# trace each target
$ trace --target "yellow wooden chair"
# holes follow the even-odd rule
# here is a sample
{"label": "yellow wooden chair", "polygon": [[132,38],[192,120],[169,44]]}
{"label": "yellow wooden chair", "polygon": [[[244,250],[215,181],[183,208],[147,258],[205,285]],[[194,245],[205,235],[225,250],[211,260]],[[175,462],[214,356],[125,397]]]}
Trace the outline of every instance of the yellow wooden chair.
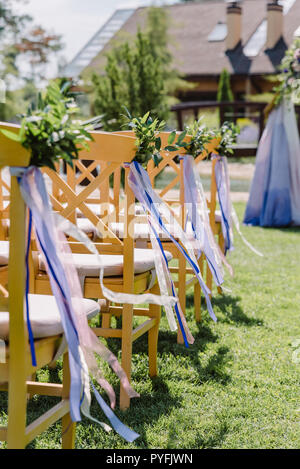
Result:
{"label": "yellow wooden chair", "polygon": [[[35,338],[35,348],[37,363],[37,367],[32,367],[24,307],[25,281],[26,272],[25,267],[25,242],[26,208],[19,189],[19,185],[16,177],[12,177],[10,192],[10,229],[8,275],[8,293],[1,287],[0,334],[2,350],[5,346],[5,354],[0,363],[0,391],[8,391],[8,423],[6,427],[0,427],[0,441],[7,441],[8,448],[15,449],[23,448],[37,436],[58,420],[62,419],[62,448],[73,448],[75,439],[75,424],[71,422],[69,410],[69,400],[70,382],[68,358],[67,352],[63,358],[63,384],[36,383],[29,378],[39,369],[50,363],[57,350],[61,340],[62,325],[58,319],[59,314],[53,297],[44,297],[33,295],[29,297],[33,331]],[[6,166],[28,166],[29,154],[18,144],[6,138],[0,134],[0,169]],[[60,402],[27,426],[26,417],[27,397],[28,393],[61,397]],[[47,335],[39,330],[38,323],[42,317],[47,330],[52,330],[52,334]],[[85,300],[89,310],[99,311],[98,304]],[[13,129],[13,127],[0,123],[0,128],[8,128]]]}
{"label": "yellow wooden chair", "polygon": [[[162,160],[156,168],[152,159],[149,161],[147,169],[152,186],[155,187],[156,178],[169,169],[175,174],[162,190],[157,189],[158,195],[174,209],[174,214],[183,229],[185,225],[186,213],[182,209],[184,206],[184,190],[183,161],[176,162],[177,156],[186,152],[183,148],[176,152],[171,152],[161,151]],[[170,267],[170,271],[177,276],[177,282],[174,283],[178,289],[178,295],[182,310],[185,314],[186,307],[187,285],[187,276],[193,274],[193,270],[187,266],[185,258],[171,242],[167,238],[162,238],[162,243],[164,248],[171,252],[174,258],[178,259],[178,266]],[[207,202],[211,227],[213,232],[218,238],[218,242],[224,253],[224,241],[221,228],[220,216],[216,210],[216,205],[217,189],[215,179],[215,168],[216,160],[212,160],[212,169],[210,191],[210,196]],[[201,321],[201,289],[199,283],[195,278],[188,280],[188,288],[194,286],[194,299],[195,317],[196,321]],[[210,153],[217,153],[216,149],[219,145],[216,139],[206,145],[206,150],[195,159],[196,165],[207,158]],[[212,275],[210,269],[206,267],[206,282],[209,289],[212,290]],[[166,147],[168,143],[169,132],[164,132],[159,135],[162,142],[162,148]],[[118,134],[135,138],[133,131],[125,131]],[[204,270],[204,255],[199,260],[199,265],[202,275]],[[180,330],[178,333],[178,340],[181,344],[183,340]],[[187,134],[186,141],[190,138]],[[178,191],[175,190],[178,185],[179,187]],[[151,243],[148,243],[148,247],[151,247]]]}
{"label": "yellow wooden chair", "polygon": [[[115,169],[114,176],[113,191],[109,186],[109,178],[100,182],[98,187],[94,185],[95,190],[89,193],[85,201],[85,207],[89,209],[89,216],[85,216],[82,210],[78,207],[69,215],[69,219],[74,222],[87,234],[97,240],[97,232],[95,228],[100,218],[106,217],[113,207],[114,219],[110,226],[113,232],[122,238],[124,229],[122,213],[120,205],[120,181],[121,167]],[[148,172],[151,182],[154,188],[156,178],[169,168],[175,171],[175,177],[158,193],[164,200],[172,206],[183,207],[184,201],[183,161],[179,164],[174,161],[176,156],[185,150],[174,153],[162,152],[162,160],[157,168],[151,160],[148,165]],[[169,268],[178,278],[176,284],[182,309],[185,313],[186,301],[186,285],[187,275],[192,274],[192,269],[187,267],[184,256],[178,252],[177,248],[166,238],[162,238],[165,249],[172,253],[173,257],[178,259],[178,266]],[[72,190],[76,191],[80,186],[81,182],[85,179],[91,182],[95,180],[94,172],[99,166],[99,160],[91,161],[89,166],[84,165],[84,160],[79,160],[76,164],[76,171],[68,167],[67,181]],[[216,211],[216,195],[215,168],[216,160],[212,160],[212,168],[210,197],[207,202],[210,213],[209,217],[213,233],[217,236],[220,247],[224,252],[224,241],[221,228],[220,216]],[[188,289],[194,285],[194,301],[196,322],[201,320],[201,291],[199,283],[191,278],[188,283]],[[61,190],[57,181],[51,180],[53,201],[59,211],[66,205],[66,197],[63,190]],[[136,236],[137,245],[151,248],[151,243],[143,242],[143,232],[147,231],[147,223],[140,218]],[[216,153],[217,141],[213,141],[205,147],[208,149],[195,159],[196,164],[205,159],[210,152]],[[210,269],[206,268],[206,281],[208,288],[212,291],[212,275]],[[175,211],[178,215],[177,219],[183,228],[185,220],[185,211]],[[160,134],[162,142],[162,147],[165,147],[170,133],[165,132]],[[132,131],[113,133],[135,139]],[[202,255],[199,261],[200,270],[203,274],[204,259]],[[179,183],[179,198],[174,197],[174,189]],[[107,167],[108,161],[101,161],[102,171]],[[3,222],[8,209],[3,210]],[[179,331],[179,341],[182,342],[182,337]],[[8,224],[4,223],[5,230]],[[7,184],[3,189],[7,190]]]}
{"label": "yellow wooden chair", "polygon": [[[106,233],[106,237],[101,236],[94,244],[101,256],[104,267],[104,285],[112,291],[133,294],[140,294],[148,291],[155,294],[160,293],[157,281],[153,282],[154,259],[152,253],[147,249],[134,249],[134,239],[128,235],[121,240],[109,227],[110,223],[104,215],[94,213],[90,206],[91,201],[101,201],[106,207],[112,196],[116,205],[121,202],[126,213],[125,222],[127,228],[134,225],[135,217],[129,208],[135,204],[134,196],[126,181],[124,191],[120,191],[120,183],[121,169],[125,163],[131,162],[135,154],[134,140],[126,136],[119,136],[102,132],[93,132],[94,141],[90,146],[90,152],[82,151],[73,169],[69,168],[67,182],[61,174],[45,168],[44,173],[55,189],[55,195],[50,187],[49,194],[54,210],[81,228],[79,211],[83,213],[92,227]],[[121,365],[130,380],[131,375],[132,349],[133,342],[146,332],[148,336],[149,368],[150,376],[157,376],[157,349],[161,307],[152,304],[147,308],[136,308],[131,304],[118,305],[107,302],[105,307],[101,307],[102,325],[93,329],[99,337],[121,339],[122,360]],[[99,281],[99,264],[95,255],[89,253],[84,245],[69,238],[75,264],[82,279],[84,297],[103,299],[104,297]],[[32,259],[31,291],[40,294],[49,294],[50,285],[43,263],[33,242]],[[81,160],[93,160],[92,167],[100,166],[99,174],[88,176],[88,168],[82,166]],[[129,408],[130,401],[127,394],[121,387],[120,402],[121,409]],[[122,328],[111,327],[111,316],[122,317]],[[83,187],[78,187],[77,181],[82,179],[81,170],[91,183]],[[134,316],[146,318],[144,322],[134,327]],[[114,178],[113,188],[109,188],[109,178]],[[125,182],[129,169],[125,168]],[[169,260],[172,256],[167,253]],[[101,196],[98,195],[101,187]]]}

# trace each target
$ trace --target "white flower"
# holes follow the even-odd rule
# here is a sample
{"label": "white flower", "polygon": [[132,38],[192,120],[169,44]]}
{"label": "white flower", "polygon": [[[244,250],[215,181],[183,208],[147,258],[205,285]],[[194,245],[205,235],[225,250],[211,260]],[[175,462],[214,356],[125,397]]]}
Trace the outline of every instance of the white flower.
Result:
{"label": "white flower", "polygon": [[27,122],[38,122],[42,120],[42,117],[40,116],[30,116],[32,117],[27,118]]}
{"label": "white flower", "polygon": [[77,108],[77,104],[74,102],[70,102],[72,103],[67,103],[66,107],[71,109],[72,108]]}
{"label": "white flower", "polygon": [[297,63],[296,62],[293,66],[294,71],[297,73],[299,73],[300,71],[300,64]]}
{"label": "white flower", "polygon": [[52,140],[54,143],[58,142],[60,138],[58,133],[57,132],[53,132],[51,136]]}
{"label": "white flower", "polygon": [[63,125],[67,122],[69,118],[68,114],[65,114],[65,115],[62,120],[61,124]]}

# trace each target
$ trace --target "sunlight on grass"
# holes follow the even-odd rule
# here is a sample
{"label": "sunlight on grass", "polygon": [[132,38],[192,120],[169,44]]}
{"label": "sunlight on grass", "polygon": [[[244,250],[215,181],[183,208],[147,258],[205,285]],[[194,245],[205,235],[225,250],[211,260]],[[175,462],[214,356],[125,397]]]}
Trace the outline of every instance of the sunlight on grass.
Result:
{"label": "sunlight on grass", "polygon": [[[152,380],[148,377],[147,342],[144,336],[134,345],[133,364],[133,385],[142,397],[132,400],[130,410],[125,413],[115,411],[122,421],[141,434],[140,438],[133,444],[127,444],[113,432],[107,434],[98,426],[84,419],[77,427],[76,448],[199,448],[298,448],[300,439],[299,412],[300,402],[299,393],[300,367],[292,361],[292,342],[300,336],[299,312],[300,308],[300,229],[269,229],[242,227],[243,231],[248,240],[266,255],[263,259],[257,257],[236,237],[236,250],[228,257],[235,270],[235,279],[226,278],[226,286],[232,291],[221,296],[214,293],[213,306],[219,321],[215,324],[209,319],[205,306],[203,310],[203,322],[196,324],[193,317],[193,299],[191,294],[188,299],[188,321],[195,338],[195,344],[188,349],[176,344],[176,334],[170,332],[164,314],[161,324],[158,351],[159,376]],[[56,424],[35,440],[30,446],[36,448],[58,448],[60,444],[60,424]],[[29,404],[29,421],[55,402],[55,398],[36,397]],[[60,364],[57,370],[47,370],[40,372],[39,378],[60,381]],[[6,396],[1,392],[1,424],[6,421]],[[114,387],[118,390],[118,380],[105,364],[105,373]],[[106,342],[111,349],[120,358],[119,341],[111,339]],[[91,412],[100,419],[105,419],[94,401]],[[244,204],[236,204],[240,220],[244,210]]]}

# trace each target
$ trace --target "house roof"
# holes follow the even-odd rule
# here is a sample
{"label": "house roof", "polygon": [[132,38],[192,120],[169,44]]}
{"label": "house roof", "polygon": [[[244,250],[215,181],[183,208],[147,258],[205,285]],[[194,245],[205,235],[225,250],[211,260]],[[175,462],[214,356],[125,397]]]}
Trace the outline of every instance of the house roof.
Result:
{"label": "house roof", "polygon": [[[203,76],[219,75],[225,67],[233,74],[252,75],[271,74],[275,72],[287,47],[292,43],[294,34],[300,23],[300,0],[285,0],[291,5],[284,18],[284,32],[283,36],[274,49],[267,51],[264,44],[256,56],[250,57],[245,55],[244,47],[260,25],[266,18],[266,7],[267,1],[259,0],[244,0],[242,4],[242,42],[232,51],[226,51],[225,40],[216,42],[209,41],[208,37],[218,22],[226,22],[226,3],[222,0],[213,0],[205,3],[192,3],[177,4],[164,7],[170,15],[170,26],[169,33],[172,38],[171,50],[173,54],[175,66],[182,75],[192,78]],[[142,30],[145,26],[147,8],[137,8],[118,32],[118,37],[122,38],[136,33],[139,26]],[[92,68],[101,71],[105,64],[105,54],[112,46],[113,42],[111,39],[103,48],[101,52],[92,60],[87,68]]]}

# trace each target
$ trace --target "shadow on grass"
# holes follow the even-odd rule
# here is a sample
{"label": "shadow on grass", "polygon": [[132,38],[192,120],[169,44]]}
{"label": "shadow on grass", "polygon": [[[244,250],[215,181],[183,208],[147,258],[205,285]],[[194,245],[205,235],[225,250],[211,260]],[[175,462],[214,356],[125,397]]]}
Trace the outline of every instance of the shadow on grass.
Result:
{"label": "shadow on grass", "polygon": [[214,428],[212,435],[205,436],[197,435],[194,441],[195,442],[191,442],[190,449],[208,449],[219,448],[224,440],[229,430],[229,426],[226,421],[217,423],[217,428]]}
{"label": "shadow on grass", "polygon": [[262,326],[264,323],[263,319],[257,318],[251,318],[246,315],[243,311],[239,303],[240,303],[241,297],[235,297],[228,295],[221,295],[213,298],[212,302],[213,306],[220,309],[224,316],[218,318],[218,322],[229,323],[234,322],[238,324],[249,326]]}

